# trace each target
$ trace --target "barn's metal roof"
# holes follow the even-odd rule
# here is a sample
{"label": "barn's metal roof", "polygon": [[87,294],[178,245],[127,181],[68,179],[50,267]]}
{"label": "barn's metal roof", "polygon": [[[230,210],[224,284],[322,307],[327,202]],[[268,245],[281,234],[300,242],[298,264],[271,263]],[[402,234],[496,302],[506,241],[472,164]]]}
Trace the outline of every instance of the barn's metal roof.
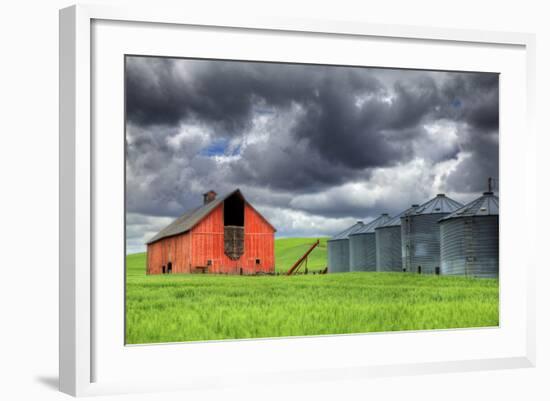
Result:
{"label": "barn's metal roof", "polygon": [[492,192],[485,192],[482,196],[478,198],[439,220],[440,221],[456,218],[479,216],[499,215],[499,197]]}
{"label": "barn's metal roof", "polygon": [[[233,191],[206,204],[200,206],[185,213],[164,228],[148,241],[147,244],[150,244],[164,238],[184,233],[190,230],[228,198],[237,193],[241,196],[246,203],[248,203],[239,189]],[[271,225],[267,220],[265,221]]]}
{"label": "barn's metal roof", "polygon": [[377,218],[373,220],[359,229],[353,233],[353,235],[370,233],[374,233],[374,230],[378,227],[388,222],[391,218],[387,213],[383,213],[385,214],[382,214]]}
{"label": "barn's metal roof", "polygon": [[385,223],[375,228],[385,227],[398,226],[402,225],[401,224],[401,217],[402,217],[413,212],[419,206],[418,204],[414,204],[409,208],[395,216],[389,220]]}
{"label": "barn's metal roof", "polygon": [[335,235],[328,240],[330,241],[346,239],[350,236],[349,235],[354,233],[358,230],[364,226],[364,224],[362,221],[358,221],[357,223],[343,231]]}
{"label": "barn's metal roof", "polygon": [[452,199],[448,197],[444,194],[437,194],[436,196],[409,213],[406,215],[414,215],[437,214],[446,214],[451,213],[465,205]]}

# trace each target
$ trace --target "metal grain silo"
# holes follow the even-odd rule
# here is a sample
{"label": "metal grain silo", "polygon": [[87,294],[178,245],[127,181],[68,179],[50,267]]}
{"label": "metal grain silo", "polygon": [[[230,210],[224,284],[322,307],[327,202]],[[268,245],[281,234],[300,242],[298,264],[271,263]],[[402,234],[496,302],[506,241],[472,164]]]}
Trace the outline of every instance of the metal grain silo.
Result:
{"label": "metal grain silo", "polygon": [[350,271],[376,271],[376,247],[375,228],[387,222],[391,218],[385,213],[362,227],[353,233],[349,235],[350,261]]}
{"label": "metal grain silo", "polygon": [[499,198],[491,192],[485,192],[481,197],[471,202],[440,220],[441,240],[441,261],[442,275],[462,275],[487,278],[497,278],[499,274]]}
{"label": "metal grain silo", "polygon": [[402,247],[403,267],[404,271],[418,273],[440,273],[440,229],[438,221],[463,206],[461,203],[447,197],[443,194],[438,194],[436,197],[421,205],[413,211],[401,217],[401,229]]}
{"label": "metal grain silo", "polygon": [[404,211],[392,218],[383,225],[380,226],[375,229],[376,245],[376,270],[379,272],[403,272],[403,266],[401,238],[401,217],[414,211],[419,205],[415,204],[408,209]]}
{"label": "metal grain silo", "polygon": [[363,221],[358,221],[357,223],[338,234],[332,237],[327,241],[328,261],[328,273],[349,272],[349,241],[348,236],[364,226]]}

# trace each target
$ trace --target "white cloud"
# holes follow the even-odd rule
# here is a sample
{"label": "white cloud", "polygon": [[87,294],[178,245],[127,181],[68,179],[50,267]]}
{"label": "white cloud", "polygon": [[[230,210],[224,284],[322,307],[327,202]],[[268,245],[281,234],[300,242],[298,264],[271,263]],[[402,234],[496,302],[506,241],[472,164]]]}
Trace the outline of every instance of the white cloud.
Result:
{"label": "white cloud", "polygon": [[267,218],[274,227],[278,229],[277,237],[312,237],[331,236],[342,231],[355,223],[357,219],[352,217],[336,218],[330,218],[288,208],[264,207],[256,207],[260,213]]}
{"label": "white cloud", "polygon": [[126,220],[126,253],[128,254],[140,252],[144,252],[146,248],[145,243],[155,235],[163,228],[172,222],[174,218],[166,217],[156,217],[135,213],[127,213]]}
{"label": "white cloud", "polygon": [[373,170],[369,180],[351,182],[316,193],[296,196],[290,203],[290,207],[314,213],[324,213],[335,208],[360,211],[361,210],[377,209],[381,212],[396,213],[407,208],[414,203],[422,203],[438,193],[445,192],[445,178],[460,162],[466,155],[460,153],[457,159],[452,159],[433,164],[423,159],[416,158],[407,163],[388,168],[380,168]]}
{"label": "white cloud", "polygon": [[185,148],[187,154],[198,153],[203,148],[209,144],[211,139],[211,134],[209,129],[205,125],[185,123],[179,126],[178,133],[167,137],[166,141],[169,147],[176,151]]}

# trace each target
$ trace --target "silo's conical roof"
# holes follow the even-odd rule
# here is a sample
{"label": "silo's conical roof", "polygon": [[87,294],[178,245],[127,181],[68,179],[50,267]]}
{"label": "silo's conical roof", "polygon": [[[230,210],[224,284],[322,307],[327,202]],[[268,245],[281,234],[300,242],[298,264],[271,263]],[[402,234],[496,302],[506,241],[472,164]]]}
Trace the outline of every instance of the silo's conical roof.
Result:
{"label": "silo's conical roof", "polygon": [[418,204],[414,204],[409,208],[390,219],[384,224],[381,225],[376,228],[382,227],[399,226],[401,225],[401,217],[402,217],[413,212],[419,206]]}
{"label": "silo's conical roof", "polygon": [[335,235],[329,239],[329,241],[334,240],[336,240],[347,239],[349,235],[354,233],[358,230],[362,228],[365,224],[361,221],[358,221],[357,223],[343,231]]}
{"label": "silo's conical roof", "polygon": [[451,213],[464,206],[463,204],[452,199],[448,197],[443,194],[438,194],[437,196],[426,202],[407,215],[414,215],[437,214],[446,214]]}
{"label": "silo's conical roof", "polygon": [[391,219],[389,215],[385,213],[384,213],[377,218],[366,224],[365,224],[360,228],[353,233],[354,234],[374,233],[375,228],[379,226],[384,224]]}
{"label": "silo's conical roof", "polygon": [[440,221],[454,218],[467,217],[480,216],[499,215],[499,198],[492,192],[485,192],[482,196],[469,203],[462,207],[458,209],[454,212],[442,218]]}

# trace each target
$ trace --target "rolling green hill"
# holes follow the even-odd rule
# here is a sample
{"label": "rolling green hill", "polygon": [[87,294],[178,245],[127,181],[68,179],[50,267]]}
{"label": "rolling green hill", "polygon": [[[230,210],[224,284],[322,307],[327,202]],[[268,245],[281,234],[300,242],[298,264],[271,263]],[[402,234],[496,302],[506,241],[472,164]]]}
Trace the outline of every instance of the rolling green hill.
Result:
{"label": "rolling green hill", "polygon": [[[286,272],[309,248],[318,238],[282,238],[275,240],[275,250],[276,270],[280,272]],[[320,239],[320,244],[309,254],[307,266],[309,271],[318,271],[324,269],[327,265],[327,238],[325,237]],[[305,265],[300,268],[304,269]]]}

